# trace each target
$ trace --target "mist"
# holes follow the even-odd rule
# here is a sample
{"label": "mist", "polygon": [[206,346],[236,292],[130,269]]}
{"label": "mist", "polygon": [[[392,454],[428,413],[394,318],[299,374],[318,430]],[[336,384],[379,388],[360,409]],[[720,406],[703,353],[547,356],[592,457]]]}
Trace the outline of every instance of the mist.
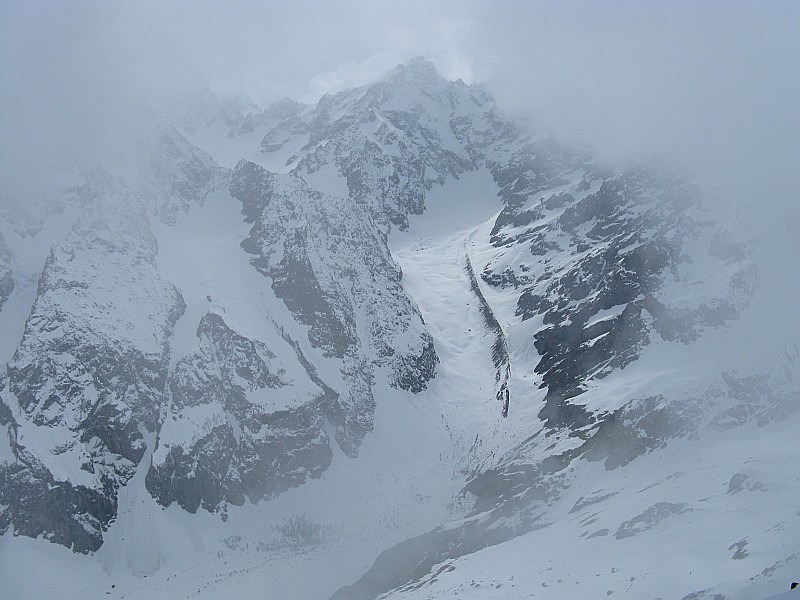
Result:
{"label": "mist", "polygon": [[420,54],[433,61],[444,77],[486,83],[506,111],[528,114],[536,126],[618,168],[656,156],[669,159],[719,192],[719,217],[757,223],[763,235],[778,223],[794,232],[800,228],[800,173],[796,167],[800,154],[800,6],[791,2],[689,2],[669,3],[495,2],[471,1],[368,3],[348,1],[329,4],[240,1],[229,5],[215,2],[5,2],[0,7],[0,125],[5,137],[0,153],[0,170],[6,182],[28,182],[50,167],[61,168],[91,160],[124,143],[150,113],[178,108],[206,86],[222,96],[245,96],[265,107],[282,96],[313,103],[322,95],[376,80],[400,63]]}
{"label": "mist", "polygon": [[433,61],[445,77],[485,82],[508,111],[523,112],[568,143],[591,150],[616,166],[654,155],[670,156],[714,180],[753,194],[769,179],[783,195],[797,189],[796,163],[800,139],[797,111],[800,106],[800,7],[791,2],[743,3],[678,3],[470,2],[365,3],[348,1],[329,4],[260,2],[84,3],[49,2],[5,3],[0,10],[0,73],[4,82],[0,99],[4,135],[3,164],[86,155],[105,140],[123,134],[137,107],[162,108],[179,103],[206,81],[217,94],[243,95],[264,106],[283,96],[311,103],[323,94],[374,81],[398,64],[420,54]]}
{"label": "mist", "polygon": [[42,173],[92,161],[123,145],[151,113],[177,110],[206,86],[219,95],[246,97],[265,107],[282,96],[313,103],[323,94],[375,81],[400,63],[420,54],[433,61],[446,78],[485,83],[507,112],[528,114],[534,124],[618,169],[655,156],[671,160],[717,192],[719,219],[744,221],[763,240],[780,228],[790,241],[800,228],[800,172],[796,167],[800,154],[800,5],[790,2],[747,3],[743,2],[671,3],[494,2],[472,1],[369,3],[346,1],[333,4],[242,1],[225,5],[215,2],[5,2],[0,7],[0,125],[5,137],[0,152],[0,172],[8,186],[29,186]]}
{"label": "mist", "polygon": [[322,95],[375,81],[400,63],[420,54],[433,61],[444,77],[486,84],[505,111],[528,114],[534,124],[567,143],[594,153],[595,159],[619,169],[654,156],[670,160],[718,193],[717,217],[746,223],[763,240],[780,228],[791,241],[800,229],[800,170],[796,169],[800,153],[800,5],[790,2],[747,3],[743,2],[671,3],[494,2],[468,1],[381,3],[346,1],[329,4],[240,1],[229,5],[215,2],[5,2],[0,7],[0,121],[4,139],[0,152],[0,172],[8,186],[28,187],[45,172],[89,162],[124,145],[152,113],[177,110],[207,86],[218,95],[246,97],[264,107],[283,96],[312,103]]}

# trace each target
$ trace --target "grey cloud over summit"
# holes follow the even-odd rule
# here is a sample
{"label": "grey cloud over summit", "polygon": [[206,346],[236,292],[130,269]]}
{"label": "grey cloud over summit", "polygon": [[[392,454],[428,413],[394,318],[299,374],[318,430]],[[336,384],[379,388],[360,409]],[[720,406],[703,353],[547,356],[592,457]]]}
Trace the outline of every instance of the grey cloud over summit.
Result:
{"label": "grey cloud over summit", "polygon": [[178,103],[206,79],[213,90],[224,95],[243,94],[263,105],[285,96],[304,101],[380,78],[396,65],[420,54],[433,61],[444,77],[487,82],[503,107],[530,113],[534,120],[569,142],[590,149],[616,164],[654,154],[670,155],[713,176],[715,185],[733,181],[753,193],[769,178],[779,194],[789,193],[798,182],[793,168],[800,145],[800,125],[795,115],[800,107],[800,6],[790,2],[708,2],[704,3],[451,1],[387,3],[342,2],[203,2],[72,3],[45,1],[0,4],[0,117],[6,138],[0,159],[6,170],[50,157],[86,156],[112,137],[123,137],[143,100],[153,107]]}

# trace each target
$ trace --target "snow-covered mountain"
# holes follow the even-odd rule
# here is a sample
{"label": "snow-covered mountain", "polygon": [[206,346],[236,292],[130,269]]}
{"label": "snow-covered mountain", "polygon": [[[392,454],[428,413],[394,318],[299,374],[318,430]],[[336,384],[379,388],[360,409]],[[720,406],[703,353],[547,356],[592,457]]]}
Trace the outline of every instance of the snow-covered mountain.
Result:
{"label": "snow-covered mountain", "polygon": [[59,596],[311,598],[567,598],[578,597],[753,598],[781,591],[800,566],[797,458],[791,419],[800,407],[796,382],[800,353],[793,325],[766,346],[748,337],[765,317],[763,276],[756,243],[712,215],[707,191],[661,164],[645,163],[618,173],[501,112],[485,87],[443,80],[431,63],[417,58],[376,83],[322,98],[314,106],[283,100],[264,110],[201,93],[180,117],[154,117],[119,154],[77,172],[35,199],[38,213],[24,217],[6,209],[0,222],[0,425],[8,432],[0,450],[0,575],[15,599]]}

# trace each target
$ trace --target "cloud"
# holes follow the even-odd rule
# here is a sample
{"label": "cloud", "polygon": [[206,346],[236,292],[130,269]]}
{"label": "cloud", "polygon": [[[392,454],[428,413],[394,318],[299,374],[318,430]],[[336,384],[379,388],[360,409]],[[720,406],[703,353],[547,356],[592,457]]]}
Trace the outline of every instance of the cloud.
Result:
{"label": "cloud", "polygon": [[285,96],[304,101],[378,79],[399,63],[421,55],[433,60],[444,77],[487,82],[504,109],[525,112],[559,138],[617,166],[653,155],[673,157],[720,190],[719,219],[747,221],[749,231],[761,239],[757,260],[762,265],[771,329],[763,328],[768,336],[800,328],[791,299],[800,295],[795,260],[800,254],[800,117],[800,2],[771,0],[755,3],[716,0],[693,2],[484,0],[312,1],[211,0],[155,2],[33,0],[0,2],[0,176],[4,183],[0,195],[17,182],[32,183],[49,170],[102,155],[130,139],[151,108],[162,109],[184,102],[206,82],[221,95],[243,94],[264,105]]}
{"label": "cloud", "polygon": [[150,23],[125,20],[111,5],[100,4],[33,1],[29,3],[6,3],[0,10],[0,124],[5,139],[0,149],[0,169],[7,187],[12,180],[32,179],[54,169],[63,169],[75,161],[92,160],[124,142],[150,110],[174,102],[203,81],[191,65],[173,53],[164,52],[166,46]]}
{"label": "cloud", "polygon": [[781,194],[792,193],[797,182],[794,165],[800,145],[800,90],[800,36],[796,35],[800,6],[790,2],[645,3],[619,0],[612,2],[540,2],[463,0],[386,2],[364,2],[359,0],[276,2],[255,1],[90,2],[70,3],[53,0],[0,5],[0,107],[3,127],[14,144],[4,143],[3,164],[42,155],[85,155],[122,130],[142,103],[157,106],[178,102],[204,79],[220,94],[245,94],[263,105],[284,96],[312,102],[322,94],[374,81],[399,63],[421,54],[434,61],[446,77],[488,82],[504,108],[528,111],[534,119],[570,143],[595,150],[602,157],[619,164],[649,154],[673,155],[712,177],[716,183],[754,195],[765,180],[782,181]]}
{"label": "cloud", "polygon": [[529,109],[542,123],[577,143],[588,145],[611,158],[621,160],[652,153],[674,154],[710,171],[730,171],[725,164],[741,164],[740,152],[758,154],[752,157],[767,176],[775,177],[788,166],[786,158],[799,148],[798,120],[792,117],[800,106],[800,45],[796,30],[800,17],[800,6],[787,3],[652,3],[630,2],[592,3],[559,3],[516,5],[516,13],[493,19],[487,15],[478,47],[491,48],[493,64],[487,69],[500,100],[511,106]]}

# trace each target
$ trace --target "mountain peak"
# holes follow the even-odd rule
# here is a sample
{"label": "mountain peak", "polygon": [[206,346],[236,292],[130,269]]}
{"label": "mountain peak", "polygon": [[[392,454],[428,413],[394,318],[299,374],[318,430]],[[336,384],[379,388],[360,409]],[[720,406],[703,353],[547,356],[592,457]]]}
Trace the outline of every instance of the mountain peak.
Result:
{"label": "mountain peak", "polygon": [[428,60],[423,57],[416,57],[409,60],[407,63],[398,65],[394,70],[391,78],[425,79],[432,80],[442,79],[433,62]]}

